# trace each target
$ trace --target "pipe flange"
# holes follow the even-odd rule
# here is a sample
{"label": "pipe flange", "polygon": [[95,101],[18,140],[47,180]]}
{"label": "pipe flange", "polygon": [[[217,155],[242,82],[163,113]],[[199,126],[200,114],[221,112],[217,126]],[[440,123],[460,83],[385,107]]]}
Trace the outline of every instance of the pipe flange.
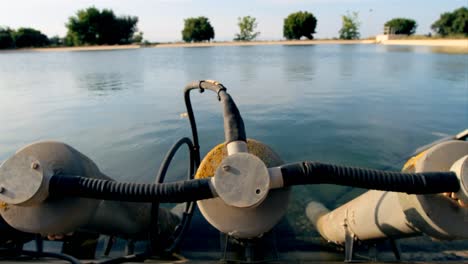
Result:
{"label": "pipe flange", "polygon": [[19,152],[4,162],[0,167],[0,200],[8,204],[15,205],[25,205],[38,204],[47,198],[48,194],[48,182],[52,175],[48,172],[34,156],[25,154]]}
{"label": "pipe flange", "polygon": [[461,201],[466,205],[468,204],[468,154],[455,162],[452,166],[450,170],[456,173],[459,180],[460,185],[460,189],[459,190],[456,194],[457,198]]}
{"label": "pipe flange", "polygon": [[226,204],[236,207],[243,208],[253,207],[261,203],[266,197],[269,191],[270,179],[267,167],[259,158],[254,155],[247,153],[235,153],[225,158],[217,169],[213,181],[216,192]]}

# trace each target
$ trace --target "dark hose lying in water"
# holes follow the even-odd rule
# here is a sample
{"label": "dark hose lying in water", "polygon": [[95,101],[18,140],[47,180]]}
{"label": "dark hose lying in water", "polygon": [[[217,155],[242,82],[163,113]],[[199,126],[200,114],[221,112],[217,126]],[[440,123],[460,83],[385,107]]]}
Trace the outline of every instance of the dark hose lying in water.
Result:
{"label": "dark hose lying in water", "polygon": [[284,165],[280,167],[283,177],[284,186],[318,184],[335,184],[369,189],[398,192],[403,192],[411,194],[429,194],[447,192],[454,192],[458,191],[460,187],[458,179],[455,173],[451,172],[434,172],[412,173],[393,172],[361,168],[334,165],[315,162],[302,162]]}

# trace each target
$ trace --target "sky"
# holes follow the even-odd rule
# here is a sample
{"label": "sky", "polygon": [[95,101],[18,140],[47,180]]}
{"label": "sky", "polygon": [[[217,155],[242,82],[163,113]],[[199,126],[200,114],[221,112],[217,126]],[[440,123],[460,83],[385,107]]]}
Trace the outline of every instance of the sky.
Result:
{"label": "sky", "polygon": [[215,41],[222,41],[232,40],[238,31],[237,17],[250,15],[256,18],[258,23],[257,31],[260,31],[259,40],[278,40],[283,38],[282,29],[284,18],[294,11],[307,11],[313,13],[318,20],[315,38],[332,38],[338,36],[338,32],[341,27],[341,16],[347,12],[358,12],[361,23],[360,34],[364,38],[382,33],[384,23],[392,18],[399,17],[413,18],[418,23],[417,34],[426,34],[430,32],[430,25],[444,12],[451,11],[462,6],[468,6],[468,0],[249,0],[217,0],[77,0],[2,0],[2,8],[0,8],[0,26],[5,26],[16,29],[20,27],[32,27],[38,29],[50,37],[56,35],[65,36],[66,32],[65,24],[70,16],[74,15],[77,10],[93,6],[100,8],[110,8],[118,15],[130,15],[139,17],[138,29],[144,33],[144,39],[154,42],[162,42],[181,41],[181,32],[185,18],[191,17],[204,16],[208,17],[215,30]]}

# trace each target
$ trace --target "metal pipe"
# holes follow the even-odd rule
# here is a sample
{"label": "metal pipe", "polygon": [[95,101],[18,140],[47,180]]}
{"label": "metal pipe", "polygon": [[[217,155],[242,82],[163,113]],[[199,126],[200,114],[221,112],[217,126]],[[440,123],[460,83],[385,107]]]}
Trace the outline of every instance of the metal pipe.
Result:
{"label": "metal pipe", "polygon": [[[452,199],[441,194],[419,195],[371,190],[354,199],[330,212],[321,204],[317,202],[310,202],[306,209],[306,215],[323,237],[329,241],[339,244],[345,243],[347,236],[351,235],[353,239],[364,240],[370,240],[386,238],[399,238],[424,234],[437,239],[445,240],[464,239],[468,238],[468,230],[466,226],[466,215],[468,215],[468,207],[464,207]],[[455,171],[461,182],[460,190],[456,194],[459,199],[465,199],[468,188],[466,182],[468,171],[463,171],[468,165],[468,141],[448,141],[436,145],[412,159],[405,166],[405,172],[416,173],[430,171]]]}
{"label": "metal pipe", "polygon": [[399,202],[398,193],[377,191],[371,190],[342,206],[330,212],[321,203],[315,202],[309,203],[306,209],[307,216],[319,232],[326,240],[339,244],[344,244],[347,232],[359,240],[379,239],[387,237],[405,237],[419,235],[420,231],[407,221]]}
{"label": "metal pipe", "polygon": [[[151,204],[147,203],[136,203],[112,201],[101,201],[92,217],[87,224],[79,228],[81,230],[103,234],[112,235],[124,238],[139,239],[147,239],[150,226],[150,216]],[[176,212],[163,208],[159,208],[158,215],[158,223],[160,232],[158,238],[161,241],[166,241],[172,234],[172,232],[179,223],[181,218],[180,212]]]}

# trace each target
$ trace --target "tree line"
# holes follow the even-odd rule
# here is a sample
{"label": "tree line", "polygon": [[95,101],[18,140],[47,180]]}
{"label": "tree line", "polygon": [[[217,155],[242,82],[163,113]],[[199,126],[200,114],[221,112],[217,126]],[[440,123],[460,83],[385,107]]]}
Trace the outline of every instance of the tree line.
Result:
{"label": "tree line", "polygon": [[[58,46],[107,45],[138,43],[143,42],[143,33],[138,31],[137,24],[139,19],[135,16],[116,16],[112,10],[108,9],[100,10],[94,7],[90,7],[79,11],[66,22],[67,34],[63,39],[57,36],[50,38],[38,30],[31,28],[20,28],[16,30],[6,27],[0,27],[0,49],[33,47]],[[317,19],[312,13],[305,11],[299,11],[289,15],[284,19],[283,28],[283,36],[290,41],[303,38],[312,39],[317,25]],[[457,35],[468,36],[468,10],[465,6],[452,11],[441,14],[440,18],[432,24],[431,29],[437,34],[443,37]],[[186,42],[194,42],[209,41],[215,38],[215,31],[207,17],[202,16],[185,19],[181,37]],[[361,24],[357,12],[348,13],[342,16],[342,26],[338,33],[340,39],[360,39],[359,29]],[[260,34],[256,29],[258,24],[255,17],[248,16],[238,18],[239,33],[235,35],[234,41],[250,41],[256,39]],[[417,24],[415,20],[407,18],[395,18],[385,23],[385,27],[389,28],[391,33],[398,34],[412,35],[416,32]]]}
{"label": "tree line", "polygon": [[77,11],[76,15],[71,17],[65,25],[67,29],[67,35],[63,38],[56,36],[49,38],[44,34],[38,30],[31,28],[20,28],[16,30],[6,27],[0,27],[0,49],[37,47],[52,46],[71,46],[94,45],[110,45],[136,43],[140,43],[143,39],[143,33],[137,31],[138,18],[134,16],[116,16],[112,10],[108,9],[104,9],[100,10],[94,7],[89,8]]}

